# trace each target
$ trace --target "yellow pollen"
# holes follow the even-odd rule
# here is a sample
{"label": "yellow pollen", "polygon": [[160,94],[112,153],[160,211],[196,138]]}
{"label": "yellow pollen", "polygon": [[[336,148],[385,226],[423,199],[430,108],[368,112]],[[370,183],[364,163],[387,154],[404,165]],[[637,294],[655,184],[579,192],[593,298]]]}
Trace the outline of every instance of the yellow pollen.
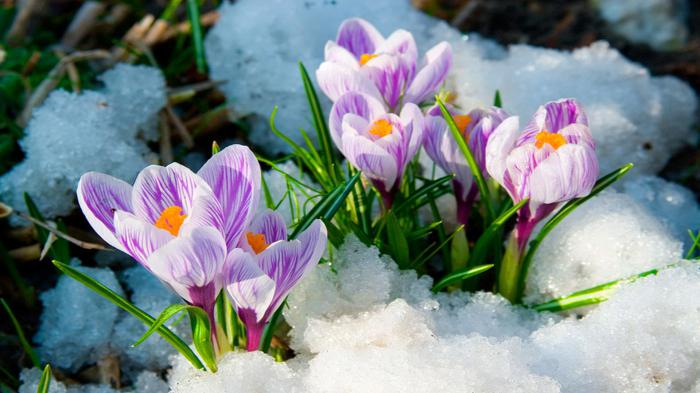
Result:
{"label": "yellow pollen", "polygon": [[379,120],[375,121],[369,131],[370,134],[380,137],[380,138],[391,134],[393,128],[391,124],[388,120],[384,119]]}
{"label": "yellow pollen", "polygon": [[467,126],[471,123],[472,119],[469,115],[454,115],[453,118],[456,124],[458,129],[464,134],[466,135]]}
{"label": "yellow pollen", "polygon": [[553,147],[555,150],[562,146],[566,144],[566,140],[562,135],[555,133],[551,133],[545,130],[543,130],[536,134],[535,139],[535,146],[539,149],[543,147],[545,143]]}
{"label": "yellow pollen", "polygon": [[263,233],[256,234],[250,231],[246,233],[246,238],[249,244],[255,253],[258,254],[265,250],[269,245],[266,241],[265,236]]}
{"label": "yellow pollen", "polygon": [[182,214],[182,208],[178,206],[170,206],[163,210],[163,211],[158,219],[156,220],[155,225],[158,228],[166,230],[174,236],[178,235],[180,228],[187,216],[188,215]]}
{"label": "yellow pollen", "polygon": [[379,56],[377,55],[379,54],[362,54],[359,61],[360,63],[360,65],[364,65],[372,59]]}

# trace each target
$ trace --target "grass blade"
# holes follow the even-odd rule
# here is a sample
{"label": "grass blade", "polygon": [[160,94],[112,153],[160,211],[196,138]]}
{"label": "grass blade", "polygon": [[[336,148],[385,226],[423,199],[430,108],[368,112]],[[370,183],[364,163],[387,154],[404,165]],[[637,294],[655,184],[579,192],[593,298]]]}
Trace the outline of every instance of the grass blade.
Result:
{"label": "grass blade", "polygon": [[481,196],[481,200],[485,207],[486,213],[486,223],[490,224],[494,216],[494,211],[491,202],[490,192],[489,191],[488,186],[482,173],[462,134],[458,128],[452,116],[449,112],[440,98],[436,96],[436,100],[453,136],[460,150],[466,159],[475,180]]}
{"label": "grass blade", "polygon": [[410,196],[404,200],[397,206],[392,209],[395,213],[397,213],[406,208],[411,208],[413,203],[420,199],[423,196],[431,194],[433,191],[446,184],[454,178],[454,175],[448,175],[429,182],[414,192],[410,194]]}
{"label": "grass blade", "polygon": [[275,328],[282,313],[283,308],[286,307],[287,299],[285,299],[275,312],[269,322],[264,329],[263,334],[261,338],[261,342],[260,349],[263,353],[267,353],[269,350],[274,331]]}
{"label": "grass blade", "polygon": [[[438,244],[433,250],[427,249],[420,255],[416,258],[416,262],[412,263],[410,267],[414,269],[419,266],[423,265],[439,251],[443,249],[450,244],[451,241],[457,234],[462,232],[464,228],[464,225],[460,225],[448,236]],[[452,259],[447,259],[445,260],[449,261]]]}
{"label": "grass blade", "polygon": [[[477,241],[471,254],[469,266],[474,266],[483,260],[493,243],[495,235],[499,233],[505,223],[521,208],[528,202],[528,199],[524,199],[517,204],[508,209],[495,219],[482,234]],[[501,238],[496,238],[496,241],[501,242]]]}
{"label": "grass blade", "polygon": [[401,270],[408,266],[410,257],[409,252],[409,244],[396,216],[390,210],[385,214],[386,224],[385,228],[387,232],[388,242],[387,247],[391,255]]}
{"label": "grass blade", "polygon": [[494,96],[494,101],[493,106],[500,108],[502,108],[503,107],[502,102],[500,91],[500,90],[497,89]]}
{"label": "grass blade", "polygon": [[[124,310],[143,322],[149,326],[153,325],[155,320],[152,316],[135,306],[125,299],[113,291],[89,276],[64,263],[54,260],[53,264],[61,271]],[[157,329],[158,334],[160,335],[188,360],[196,369],[204,369],[204,366],[196,355],[185,342],[165,326],[162,326]]]}
{"label": "grass blade", "polygon": [[49,365],[47,364],[44,369],[41,376],[37,389],[37,393],[48,393],[49,391],[50,384],[51,380],[51,369]]}
{"label": "grass blade", "polygon": [[517,300],[521,299],[527,277],[532,260],[536,251],[543,240],[563,219],[581,205],[617,181],[629,171],[633,168],[633,164],[629,163],[606,175],[598,180],[592,189],[589,195],[569,201],[549,220],[545,223],[540,231],[534,239],[530,241],[528,250],[524,256],[519,277]]}
{"label": "grass blade", "polygon": [[25,352],[31,360],[33,365],[38,368],[41,366],[39,359],[26,337],[22,328],[11,309],[4,299],[0,297],[0,302],[7,313],[13,326],[14,327],[21,346]]}
{"label": "grass blade", "polygon": [[327,169],[332,179],[335,179],[335,164],[330,133],[315,89],[310,79],[307,71],[303,64],[299,61],[299,67],[306,94],[313,119],[314,127],[317,133],[320,146]]}
{"label": "grass blade", "polygon": [[197,0],[187,0],[187,11],[190,23],[195,56],[195,60],[197,71],[203,74],[206,73],[206,62],[204,50],[202,27],[200,20],[200,12],[199,5]]}
{"label": "grass blade", "polygon": [[462,281],[482,273],[490,269],[495,265],[492,264],[486,264],[473,267],[469,267],[449,274],[444,277],[438,282],[433,286],[432,291],[436,293],[450,285],[459,281]]}

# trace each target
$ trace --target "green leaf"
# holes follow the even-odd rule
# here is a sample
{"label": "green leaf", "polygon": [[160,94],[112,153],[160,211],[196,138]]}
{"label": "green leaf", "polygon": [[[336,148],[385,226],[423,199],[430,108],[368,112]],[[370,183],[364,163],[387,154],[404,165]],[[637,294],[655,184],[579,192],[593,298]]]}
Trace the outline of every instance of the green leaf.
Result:
{"label": "green leaf", "polygon": [[[153,325],[155,320],[152,316],[132,304],[127,300],[91,277],[60,261],[54,260],[51,262],[61,271],[124,310],[143,322],[149,326]],[[160,335],[188,360],[196,369],[204,369],[204,366],[196,355],[185,342],[165,326],[162,326],[157,329],[158,334]]]}
{"label": "green leaf", "polygon": [[192,330],[193,343],[197,351],[209,370],[212,372],[217,372],[216,356],[213,348],[212,337],[212,329],[216,329],[216,326],[211,326],[207,313],[201,308],[193,306],[187,306],[187,311],[190,318],[190,322]]}
{"label": "green leaf", "polygon": [[282,313],[283,308],[287,305],[287,300],[286,298],[277,309],[274,313],[268,324],[265,327],[261,339],[261,343],[260,350],[266,354],[269,350],[274,331],[275,328]]}
{"label": "green leaf", "polygon": [[[56,259],[65,263],[70,259],[68,242],[62,238],[57,238],[51,246],[48,254],[54,259]],[[46,222],[43,216],[29,194],[25,192],[23,195],[28,212],[31,217],[42,222]],[[35,224],[34,226],[37,232],[38,239],[42,247],[48,240],[50,233],[49,231]],[[59,230],[65,230],[65,226],[62,222],[58,222],[57,226]]]}
{"label": "green leaf", "polygon": [[661,268],[649,270],[623,279],[615,280],[586,289],[574,292],[568,295],[538,304],[531,307],[537,311],[542,311],[557,312],[597,304],[607,300],[615,291],[620,285],[633,282],[644,277],[657,274],[661,270],[677,267],[679,264],[675,263]]}
{"label": "green leaf", "polygon": [[330,132],[326,123],[325,117],[316,92],[306,69],[303,64],[299,61],[299,67],[304,86],[304,88],[312,114],[314,126],[317,133],[321,149],[328,173],[331,175],[331,179],[335,179],[335,162],[332,147]]}
{"label": "green leaf", "polygon": [[500,90],[497,89],[495,93],[493,106],[494,105],[496,107],[501,108],[503,107],[502,102],[500,91]]}
{"label": "green leaf", "polygon": [[609,173],[597,181],[591,191],[587,196],[571,200],[564,205],[552,218],[547,221],[534,239],[530,241],[528,249],[523,259],[519,279],[517,296],[516,301],[520,299],[524,290],[525,284],[531,263],[535,253],[541,243],[548,234],[568,215],[581,205],[617,181],[629,171],[633,168],[633,164],[629,163]]}
{"label": "green leaf", "polygon": [[[440,244],[433,248],[428,248],[416,258],[416,261],[412,263],[410,267],[414,269],[419,266],[423,265],[439,251],[443,249],[450,244],[451,240],[458,234],[462,232],[464,228],[464,225],[459,225],[450,235],[442,240]],[[451,260],[448,255],[447,261]]]}
{"label": "green leaf", "polygon": [[434,286],[431,290],[435,293],[450,285],[459,281],[462,281],[482,273],[490,269],[495,265],[492,264],[486,264],[473,267],[469,267],[449,274],[444,277],[438,282]]}
{"label": "green leaf", "polygon": [[220,151],[220,147],[216,141],[213,141],[212,144],[212,156],[216,154]]}
{"label": "green leaf", "polygon": [[206,62],[203,41],[202,28],[200,20],[200,12],[199,5],[197,0],[187,0],[187,11],[191,27],[192,40],[193,40],[195,56],[195,60],[197,71],[203,74],[206,73]]}
{"label": "green leaf", "polygon": [[430,196],[430,199],[435,199],[437,196],[433,194],[433,192],[453,179],[455,175],[448,175],[428,182],[420,188],[411,193],[409,197],[404,200],[392,209],[397,214],[406,208],[415,209],[421,205],[414,205],[416,201],[425,196]]}
{"label": "green leaf", "polygon": [[439,220],[431,223],[413,231],[407,234],[406,235],[407,240],[411,241],[421,239],[428,235],[430,233],[435,230],[443,224],[443,220]]}
{"label": "green leaf", "polygon": [[48,393],[49,391],[50,384],[51,380],[51,370],[50,365],[47,364],[44,369],[41,376],[37,389],[37,393]]}
{"label": "green leaf", "polygon": [[35,367],[39,368],[41,364],[38,357],[34,351],[31,345],[27,339],[22,328],[11,309],[4,299],[0,297],[0,302],[5,310],[9,316],[11,322],[16,332],[20,344],[25,352],[29,357]]}
{"label": "green leaf", "polygon": [[460,150],[466,159],[477,185],[481,197],[481,201],[485,207],[486,213],[486,223],[490,224],[494,216],[494,212],[491,202],[490,193],[486,182],[482,173],[461,132],[458,128],[452,116],[449,112],[440,98],[436,96],[436,100],[453,136]]}
{"label": "green leaf", "polygon": [[394,213],[390,209],[385,215],[386,224],[385,226],[387,233],[388,241],[386,246],[399,268],[404,269],[410,264],[409,246],[400,224]]}
{"label": "green leaf", "polygon": [[528,202],[528,199],[524,199],[517,204],[509,208],[493,221],[482,234],[477,241],[471,254],[469,266],[475,266],[480,263],[483,263],[488,251],[492,246],[494,242],[502,243],[502,239],[495,235],[501,232],[503,225]]}

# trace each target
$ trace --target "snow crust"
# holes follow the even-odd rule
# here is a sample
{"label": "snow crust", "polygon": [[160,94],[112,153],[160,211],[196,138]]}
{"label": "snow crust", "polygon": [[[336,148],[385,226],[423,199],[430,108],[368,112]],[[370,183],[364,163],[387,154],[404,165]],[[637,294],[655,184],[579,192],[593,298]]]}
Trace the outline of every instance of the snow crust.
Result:
{"label": "snow crust", "polygon": [[150,163],[147,141],[156,139],[155,114],[165,105],[165,81],[159,70],[151,67],[120,64],[100,76],[105,88],[97,91],[86,91],[80,94],[59,90],[52,92],[43,104],[34,111],[20,144],[26,156],[25,160],[0,178],[0,199],[19,210],[25,211],[23,192],[28,192],[47,218],[70,214],[75,206],[75,190],[80,176],[87,171],[98,171],[131,181],[141,169]]}
{"label": "snow crust", "polygon": [[[207,55],[213,78],[227,80],[223,89],[231,103],[238,112],[252,113],[267,119],[275,104],[280,106],[277,119],[278,127],[300,141],[299,128],[312,131],[311,120],[296,63],[301,59],[311,74],[322,60],[324,42],[334,39],[340,21],[351,16],[364,17],[386,35],[398,28],[406,29],[414,35],[421,51],[444,39],[453,45],[454,63],[447,85],[458,93],[457,103],[465,109],[492,104],[495,91],[500,89],[505,109],[520,116],[523,126],[541,103],[571,96],[582,102],[590,120],[590,129],[597,143],[602,172],[606,173],[628,162],[636,163],[635,173],[657,173],[679,147],[695,141],[691,128],[698,100],[688,85],[672,77],[652,77],[645,68],[628,60],[604,41],[571,52],[517,45],[506,49],[493,42],[473,34],[466,36],[413,8],[410,1],[377,2],[370,0],[304,0],[259,2],[251,0],[243,0],[221,6],[221,19],[208,34],[206,40]],[[255,143],[275,151],[286,151],[285,145],[269,131],[266,121],[256,121],[250,139]]]}

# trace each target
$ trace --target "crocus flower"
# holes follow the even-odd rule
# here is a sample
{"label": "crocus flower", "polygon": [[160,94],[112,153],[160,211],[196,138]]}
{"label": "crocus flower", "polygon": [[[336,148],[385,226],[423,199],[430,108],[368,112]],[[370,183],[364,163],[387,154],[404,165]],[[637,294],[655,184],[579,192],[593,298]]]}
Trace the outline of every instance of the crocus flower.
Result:
{"label": "crocus flower", "polygon": [[327,239],[326,228],[322,221],[316,220],[294,240],[287,240],[286,226],[280,214],[267,210],[254,220],[241,242],[241,248],[235,249],[228,256],[224,270],[225,290],[246,328],[247,334],[247,349],[252,352],[258,349],[265,326],[291,290],[319,261],[325,250]]}
{"label": "crocus flower", "polygon": [[[469,217],[471,208],[477,196],[478,190],[470,169],[467,162],[441,113],[439,106],[435,105],[426,112],[423,145],[426,152],[433,161],[444,171],[449,174],[454,174],[453,186],[457,202],[457,216],[458,222],[466,225]],[[503,110],[496,107],[485,109],[475,109],[466,114],[459,114],[455,108],[448,107],[471,152],[485,177],[488,177],[485,162],[485,149],[489,138],[495,129],[509,115]]]}
{"label": "crocus flower", "polygon": [[190,304],[201,307],[208,312],[213,323],[213,310],[216,298],[222,287],[221,273],[226,255],[236,247],[257,210],[260,186],[260,167],[253,153],[245,146],[235,145],[227,148],[212,157],[197,174],[176,162],[165,167],[153,165],[146,168],[139,174],[133,186],[123,181],[102,173],[88,172],[81,177],[77,191],[79,204],[90,225],[110,245],[130,255]]}
{"label": "crocus flower", "polygon": [[418,52],[413,36],[405,30],[397,30],[386,39],[369,23],[362,19],[354,18],[344,21],[341,25],[335,42],[329,41],[325,48],[325,61],[321,64],[316,73],[319,86],[332,101],[336,101],[344,94],[351,91],[364,93],[383,100],[392,111],[399,107],[401,102],[419,103],[432,95],[444,81],[451,66],[452,60],[451,46],[446,42],[439,43],[427,52],[422,65],[419,70],[417,63]]}
{"label": "crocus flower", "polygon": [[382,196],[387,209],[391,207],[393,196],[398,189],[406,166],[416,153],[420,146],[423,130],[423,116],[417,105],[411,103],[405,104],[401,110],[400,114],[388,113],[383,103],[373,96],[350,91],[338,99],[332,107],[329,121],[332,140],[341,152],[351,164],[371,180]]}
{"label": "crocus flower", "polygon": [[515,232],[518,249],[521,254],[535,225],[554,210],[560,203],[589,194],[596,181],[599,171],[598,161],[595,152],[595,144],[589,132],[587,118],[580,105],[574,99],[563,99],[542,105],[524,129],[519,131],[519,118],[514,116],[504,120],[491,136],[486,147],[486,165],[488,172],[509,194],[515,203],[529,197],[528,204],[519,211]]}

